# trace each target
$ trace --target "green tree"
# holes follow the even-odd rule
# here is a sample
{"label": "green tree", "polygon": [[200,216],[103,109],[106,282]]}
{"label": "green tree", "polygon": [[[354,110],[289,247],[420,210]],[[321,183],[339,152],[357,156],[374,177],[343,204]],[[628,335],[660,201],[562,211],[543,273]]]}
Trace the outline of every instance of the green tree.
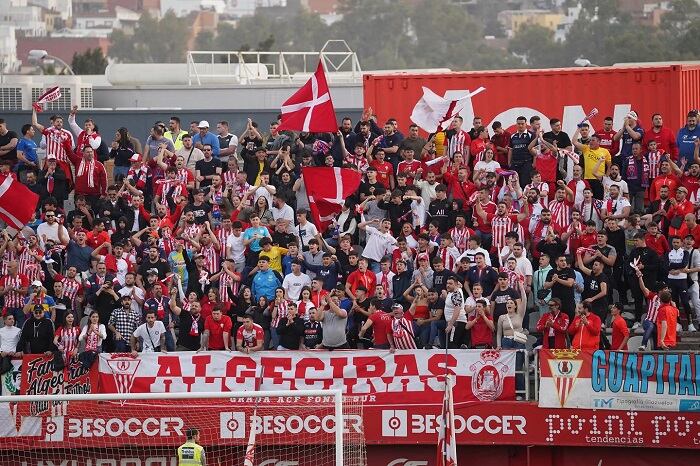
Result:
{"label": "green tree", "polygon": [[187,18],[179,18],[170,10],[160,19],[153,18],[147,11],[143,13],[136,26],[133,34],[126,34],[120,30],[116,30],[111,34],[112,45],[110,49],[110,56],[124,62],[149,63],[179,63],[184,61],[187,41],[191,29]]}
{"label": "green tree", "polygon": [[521,58],[523,63],[527,66],[533,68],[545,68],[566,66],[570,66],[572,63],[566,63],[565,52],[562,44],[554,40],[554,32],[548,29],[538,25],[525,25],[519,29],[510,42],[508,50],[513,54]]}
{"label": "green tree", "polygon": [[101,48],[97,47],[95,48],[86,50],[83,54],[74,53],[71,64],[71,67],[75,74],[104,74],[106,68],[108,64],[108,62],[103,53]]}

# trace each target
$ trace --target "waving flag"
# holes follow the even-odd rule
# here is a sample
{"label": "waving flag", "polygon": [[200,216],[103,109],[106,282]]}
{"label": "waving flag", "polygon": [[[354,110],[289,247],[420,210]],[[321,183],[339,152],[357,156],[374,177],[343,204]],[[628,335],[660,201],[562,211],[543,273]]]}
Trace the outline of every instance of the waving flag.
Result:
{"label": "waving flag", "polygon": [[55,86],[48,89],[38,98],[36,102],[32,104],[34,109],[38,112],[43,112],[43,103],[52,102],[57,100],[61,97],[60,86]]}
{"label": "waving flag", "polygon": [[361,174],[353,170],[344,168],[315,167],[303,168],[302,173],[309,201],[310,208],[314,223],[320,231],[324,231],[332,221],[335,214],[339,213],[346,199],[357,191],[361,181]]}
{"label": "waving flag", "polygon": [[417,125],[429,133],[434,133],[448,129],[452,121],[465,107],[469,102],[471,98],[485,90],[485,87],[480,87],[474,91],[468,93],[459,99],[455,100],[448,100],[436,94],[427,87],[422,87],[423,91],[423,96],[417,103],[414,108],[410,118]]}
{"label": "waving flag", "polygon": [[39,196],[11,176],[4,177],[0,174],[0,218],[9,226],[14,228],[19,231],[31,220],[36,208],[39,198]]}
{"label": "waving flag", "polygon": [[327,132],[335,133],[338,129],[335,113],[322,63],[320,60],[315,72],[307,82],[281,106],[282,121],[279,129],[318,133]]}
{"label": "waving flag", "polygon": [[457,466],[456,440],[454,422],[454,410],[452,394],[452,382],[451,377],[447,374],[445,382],[445,388],[442,412],[442,423],[438,427],[438,443],[437,466]]}

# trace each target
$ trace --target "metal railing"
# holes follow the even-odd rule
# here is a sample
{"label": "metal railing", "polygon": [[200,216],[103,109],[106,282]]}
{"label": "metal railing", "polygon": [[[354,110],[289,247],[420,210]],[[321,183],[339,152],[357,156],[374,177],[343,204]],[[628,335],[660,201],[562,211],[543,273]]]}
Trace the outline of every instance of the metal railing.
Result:
{"label": "metal railing", "polygon": [[255,81],[291,82],[296,78],[301,78],[314,72],[320,57],[328,74],[329,81],[337,82],[341,81],[353,83],[360,82],[362,78],[362,72],[357,55],[344,40],[329,40],[319,52],[231,51],[187,51],[187,69],[189,85],[200,85],[214,79],[218,80],[230,78],[232,84],[248,84]]}

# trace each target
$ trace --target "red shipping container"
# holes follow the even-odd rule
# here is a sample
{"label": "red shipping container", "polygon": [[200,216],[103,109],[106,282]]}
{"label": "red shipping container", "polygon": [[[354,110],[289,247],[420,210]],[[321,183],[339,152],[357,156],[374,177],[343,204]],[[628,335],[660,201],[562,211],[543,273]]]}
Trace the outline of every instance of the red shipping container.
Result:
{"label": "red shipping container", "polygon": [[381,123],[392,117],[397,118],[401,131],[406,133],[413,108],[422,95],[422,86],[426,86],[439,95],[455,98],[482,85],[487,89],[472,99],[472,106],[467,106],[461,113],[465,121],[465,129],[471,129],[473,115],[482,116],[484,125],[490,127],[492,122],[498,120],[506,127],[514,126],[516,116],[523,115],[529,119],[532,115],[540,115],[543,129],[549,130],[549,118],[562,119],[564,131],[571,135],[580,121],[595,107],[600,111],[592,120],[593,128],[601,128],[605,116],[614,117],[614,128],[619,129],[623,119],[630,110],[637,111],[641,127],[649,129],[653,113],[660,113],[664,118],[664,125],[675,133],[684,125],[687,111],[700,106],[700,65],[675,65],[640,67],[608,67],[531,70],[518,70],[412,74],[395,73],[364,76],[364,106],[373,108]]}

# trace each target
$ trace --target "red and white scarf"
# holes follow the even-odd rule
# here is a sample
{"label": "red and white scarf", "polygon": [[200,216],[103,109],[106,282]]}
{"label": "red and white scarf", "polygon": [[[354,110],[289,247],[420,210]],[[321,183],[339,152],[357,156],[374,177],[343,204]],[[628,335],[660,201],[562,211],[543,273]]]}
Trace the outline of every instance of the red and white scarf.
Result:
{"label": "red and white scarf", "polygon": [[83,158],[80,163],[78,170],[78,176],[83,176],[87,174],[88,180],[88,187],[92,188],[95,186],[94,179],[95,159],[87,160]]}

